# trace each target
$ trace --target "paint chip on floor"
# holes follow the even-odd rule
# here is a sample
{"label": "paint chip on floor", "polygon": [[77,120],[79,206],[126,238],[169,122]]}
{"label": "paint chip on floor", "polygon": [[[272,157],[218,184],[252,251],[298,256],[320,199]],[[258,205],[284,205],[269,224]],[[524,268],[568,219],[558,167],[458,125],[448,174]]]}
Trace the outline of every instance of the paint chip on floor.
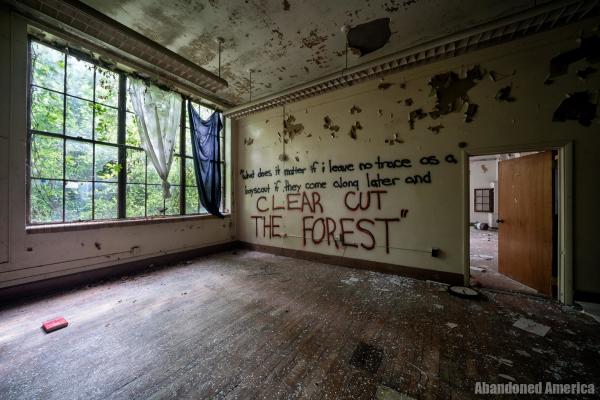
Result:
{"label": "paint chip on floor", "polygon": [[551,328],[545,325],[540,324],[532,320],[522,317],[513,324],[513,326],[520,329],[537,335],[542,337],[546,335]]}
{"label": "paint chip on floor", "polygon": [[377,387],[376,400],[415,400],[414,398],[405,394],[400,393],[384,385],[380,385]]}

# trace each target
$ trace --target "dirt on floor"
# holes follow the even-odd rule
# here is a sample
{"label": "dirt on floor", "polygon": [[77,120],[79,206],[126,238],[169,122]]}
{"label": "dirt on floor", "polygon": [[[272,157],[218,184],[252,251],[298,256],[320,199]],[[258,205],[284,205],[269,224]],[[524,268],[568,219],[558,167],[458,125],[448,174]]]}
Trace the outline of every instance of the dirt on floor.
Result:
{"label": "dirt on floor", "polygon": [[[483,290],[484,297],[476,301],[452,296],[442,284],[248,251],[218,254],[40,298],[0,305],[0,398],[89,399],[116,398],[273,399],[392,399],[404,395],[417,399],[464,399],[481,398],[474,392],[476,383],[594,383],[600,390],[600,324],[586,314],[541,298]],[[46,335],[40,328],[42,322],[61,315],[69,321],[69,327]],[[512,325],[524,317],[550,330],[543,337]],[[540,396],[564,399],[570,396]]]}
{"label": "dirt on floor", "polygon": [[529,287],[498,272],[498,231],[494,229],[480,230],[470,227],[470,263],[471,285],[475,287],[481,287],[493,289],[510,291],[529,294],[538,294],[537,290]]}

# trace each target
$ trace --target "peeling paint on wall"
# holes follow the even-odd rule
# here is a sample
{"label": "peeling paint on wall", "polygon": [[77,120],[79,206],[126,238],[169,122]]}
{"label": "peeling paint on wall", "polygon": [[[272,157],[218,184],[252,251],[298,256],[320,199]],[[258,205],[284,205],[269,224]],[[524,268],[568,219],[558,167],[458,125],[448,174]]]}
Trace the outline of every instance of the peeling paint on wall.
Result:
{"label": "peeling paint on wall", "polygon": [[471,120],[476,111],[476,105],[469,101],[468,92],[473,87],[482,79],[483,75],[479,66],[477,65],[467,71],[466,75],[463,79],[453,71],[436,75],[430,79],[429,84],[433,90],[436,96],[436,104],[433,111],[435,116],[431,115],[434,119],[438,116],[460,111],[467,102],[471,109],[467,119]]}
{"label": "peeling paint on wall", "polygon": [[600,62],[600,36],[591,36],[589,37],[579,39],[579,47],[562,53],[550,60],[550,71],[544,82],[546,84],[552,84],[555,78],[567,74],[570,65],[580,60],[585,59],[589,62],[593,63]]}
{"label": "peeling paint on wall", "polygon": [[553,114],[553,121],[558,121],[563,122],[569,120],[577,120],[582,126],[589,127],[596,116],[597,104],[592,103],[592,95],[587,91],[582,91],[568,94]]}
{"label": "peeling paint on wall", "polygon": [[495,96],[495,99],[500,102],[514,102],[516,99],[512,96],[511,95],[512,86],[509,85],[498,90],[498,91]]}

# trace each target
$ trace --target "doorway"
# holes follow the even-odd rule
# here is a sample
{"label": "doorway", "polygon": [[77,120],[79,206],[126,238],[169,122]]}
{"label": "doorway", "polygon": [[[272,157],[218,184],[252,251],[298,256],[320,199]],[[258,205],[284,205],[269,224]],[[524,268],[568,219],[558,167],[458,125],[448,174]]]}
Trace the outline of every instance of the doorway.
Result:
{"label": "doorway", "polygon": [[556,297],[558,290],[558,259],[559,189],[559,151],[554,150],[505,153],[469,157],[469,260],[468,281],[471,286],[550,297]]}

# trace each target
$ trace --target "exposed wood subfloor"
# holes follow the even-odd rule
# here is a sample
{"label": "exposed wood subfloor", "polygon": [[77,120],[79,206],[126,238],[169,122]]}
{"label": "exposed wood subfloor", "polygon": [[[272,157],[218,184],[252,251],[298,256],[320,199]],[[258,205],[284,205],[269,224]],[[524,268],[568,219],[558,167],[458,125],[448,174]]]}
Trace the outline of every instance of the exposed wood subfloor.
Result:
{"label": "exposed wood subfloor", "polygon": [[[4,306],[0,311],[0,398],[89,399],[117,398],[270,399],[373,399],[379,384],[420,399],[472,399],[475,381],[508,382],[498,374],[511,376],[519,383],[535,383],[539,381],[597,383],[600,372],[600,331],[598,323],[588,316],[542,299],[508,294],[488,293],[485,302],[455,298],[438,285],[421,281],[241,250],[239,254],[223,253],[168,268],[159,269],[40,299]],[[372,373],[349,364],[358,342],[364,342],[383,351],[380,367]],[[545,337],[539,337],[511,326],[522,315],[552,328]],[[46,335],[40,328],[41,322],[62,315],[71,323],[68,328]]]}

